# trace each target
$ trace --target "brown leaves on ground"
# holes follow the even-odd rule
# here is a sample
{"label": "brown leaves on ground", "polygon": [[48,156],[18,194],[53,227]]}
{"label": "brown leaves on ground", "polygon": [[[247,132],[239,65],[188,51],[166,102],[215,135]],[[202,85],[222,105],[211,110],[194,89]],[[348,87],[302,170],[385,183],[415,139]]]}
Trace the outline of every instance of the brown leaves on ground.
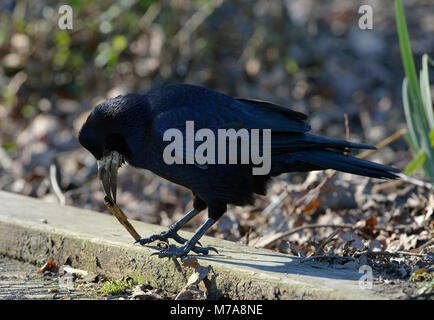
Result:
{"label": "brown leaves on ground", "polygon": [[432,269],[434,265],[434,226],[433,213],[434,209],[434,195],[431,190],[413,185],[399,179],[392,183],[339,173],[327,179],[322,172],[310,173],[303,184],[295,185],[287,185],[284,181],[275,183],[272,190],[278,195],[269,198],[271,202],[258,202],[262,208],[262,215],[258,214],[256,228],[252,226],[252,220],[247,224],[241,219],[237,219],[239,209],[234,209],[233,220],[239,224],[238,230],[250,229],[249,236],[249,245],[263,247],[298,256],[305,261],[325,261],[338,268],[344,267],[355,268],[365,264],[371,266],[379,278],[408,280],[411,274],[420,268]]}
{"label": "brown leaves on ground", "polygon": [[210,265],[204,267],[199,264],[196,258],[192,257],[186,257],[182,259],[182,263],[184,267],[194,268],[194,272],[189,278],[186,285],[179,293],[174,300],[202,300],[207,299],[211,281],[212,273],[212,269]]}
{"label": "brown leaves on ground", "polygon": [[137,284],[132,291],[130,296],[129,297],[130,300],[160,300],[165,299],[165,297],[162,293],[160,289],[151,289],[142,284]]}

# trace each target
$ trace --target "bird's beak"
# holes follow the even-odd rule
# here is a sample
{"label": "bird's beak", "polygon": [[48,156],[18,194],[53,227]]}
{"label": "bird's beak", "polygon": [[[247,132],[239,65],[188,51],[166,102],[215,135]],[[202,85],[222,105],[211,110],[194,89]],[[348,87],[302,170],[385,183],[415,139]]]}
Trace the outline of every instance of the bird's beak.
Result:
{"label": "bird's beak", "polygon": [[117,179],[117,173],[118,169],[122,164],[124,160],[122,155],[115,151],[111,151],[108,155],[104,156],[101,160],[97,160],[98,171],[98,175],[102,183],[104,194],[114,203],[116,203]]}

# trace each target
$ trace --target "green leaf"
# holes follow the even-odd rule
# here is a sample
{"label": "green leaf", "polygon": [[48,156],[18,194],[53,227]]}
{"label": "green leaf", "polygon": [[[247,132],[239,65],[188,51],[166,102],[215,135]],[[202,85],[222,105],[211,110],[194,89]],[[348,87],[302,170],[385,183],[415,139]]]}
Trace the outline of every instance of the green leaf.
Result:
{"label": "green leaf", "polygon": [[298,69],[298,65],[296,61],[297,60],[291,59],[293,58],[288,57],[285,62],[285,67],[287,71],[290,75],[292,75],[296,73]]}
{"label": "green leaf", "polygon": [[413,102],[418,105],[422,105],[422,99],[420,93],[418,81],[412,52],[404,13],[401,1],[399,0],[395,0],[396,16],[398,32],[399,41],[400,45],[402,58],[405,72],[409,82],[409,86],[410,96]]}
{"label": "green leaf", "polygon": [[434,147],[434,129],[432,129],[429,134],[429,138],[431,143],[431,146]]}
{"label": "green leaf", "polygon": [[431,130],[434,129],[434,116],[433,107],[430,89],[430,85],[428,73],[428,60],[429,58],[427,54],[424,54],[422,58],[422,69],[420,72],[420,87],[422,96],[422,100],[425,111],[426,118]]}
{"label": "green leaf", "polygon": [[411,142],[410,146],[412,150],[413,153],[420,149],[420,146],[415,124],[413,114],[410,106],[410,102],[408,96],[408,82],[407,78],[404,78],[402,85],[402,90],[403,102],[404,112],[407,124],[408,130],[409,139]]}
{"label": "green leaf", "polygon": [[56,44],[57,46],[63,48],[68,48],[71,42],[71,38],[67,31],[58,31],[56,34],[56,40],[55,38]]}
{"label": "green leaf", "polygon": [[417,156],[408,164],[404,171],[405,174],[411,174],[418,170],[424,163],[426,160],[426,156],[423,150],[421,149],[420,149]]}
{"label": "green leaf", "polygon": [[113,39],[112,43],[113,47],[117,52],[121,52],[122,51],[126,48],[128,43],[126,37],[122,35],[116,35]]}
{"label": "green leaf", "polygon": [[[410,44],[406,22],[403,8],[400,0],[395,0],[396,18],[399,40],[401,51],[402,59],[407,80],[403,81],[403,101],[404,107],[410,139],[412,142],[412,151],[422,149],[426,158],[423,162],[423,168],[425,172],[429,177],[434,178],[434,148],[432,148],[429,134],[431,123],[429,119],[432,109],[432,105],[428,111],[426,106],[433,103],[423,103],[432,99],[426,94],[427,80],[428,74],[427,67],[422,69],[420,74],[421,88],[419,85]],[[425,64],[432,63],[427,55],[424,59]],[[422,99],[421,89],[424,91]]]}

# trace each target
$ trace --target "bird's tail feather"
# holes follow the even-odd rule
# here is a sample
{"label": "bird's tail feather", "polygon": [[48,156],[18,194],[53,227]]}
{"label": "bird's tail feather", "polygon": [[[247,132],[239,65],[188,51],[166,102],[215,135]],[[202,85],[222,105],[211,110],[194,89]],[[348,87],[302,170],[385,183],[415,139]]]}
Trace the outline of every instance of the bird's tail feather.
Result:
{"label": "bird's tail feather", "polygon": [[398,169],[387,166],[340,153],[326,150],[311,150],[313,151],[299,152],[297,154],[297,158],[302,162],[325,169],[333,169],[339,171],[376,178],[388,178],[393,179],[398,177],[394,173],[401,172]]}
{"label": "bird's tail feather", "polygon": [[293,134],[289,135],[286,133],[282,133],[278,132],[273,134],[272,139],[272,151],[277,154],[282,153],[294,151],[294,150],[321,149],[325,148],[338,150],[343,151],[348,150],[352,148],[357,149],[376,149],[375,147],[364,144],[356,143],[343,140],[319,136],[307,133],[299,134]]}
{"label": "bird's tail feather", "polygon": [[344,140],[326,137],[310,134],[309,135],[308,133],[303,135],[303,140],[305,143],[307,142],[315,144],[317,146],[325,146],[329,148],[344,149],[352,148],[359,149],[376,149],[376,147],[364,144],[357,143],[351,142]]}

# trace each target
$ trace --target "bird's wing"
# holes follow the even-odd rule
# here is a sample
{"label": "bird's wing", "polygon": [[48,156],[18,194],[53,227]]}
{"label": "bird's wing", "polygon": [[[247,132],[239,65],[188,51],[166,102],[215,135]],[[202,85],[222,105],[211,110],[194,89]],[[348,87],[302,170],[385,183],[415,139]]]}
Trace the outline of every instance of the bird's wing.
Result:
{"label": "bird's wing", "polygon": [[[213,116],[208,110],[204,109],[204,112],[197,112],[197,109],[193,109],[190,107],[178,107],[166,111],[154,117],[151,127],[151,136],[159,141],[163,141],[166,132],[171,129],[176,129],[181,132],[183,139],[187,136],[187,122],[192,120],[195,134],[200,129],[210,129],[216,138],[218,135],[218,129],[226,129],[233,128],[237,130],[244,127],[244,124],[239,121],[229,121],[234,119],[227,118],[219,116]],[[188,164],[191,160],[195,161],[195,149],[203,142],[199,141],[194,141],[194,148],[189,148],[186,143],[173,146],[176,153],[183,155],[183,161]],[[208,165],[202,165],[195,162],[194,164],[201,169],[207,169]]]}
{"label": "bird's wing", "polygon": [[196,102],[191,102],[187,105],[174,108],[167,109],[155,116],[153,122],[154,127],[159,128],[180,128],[185,127],[185,121],[194,121],[196,128],[223,129],[233,128],[236,129],[242,128],[251,129],[270,129],[274,132],[306,132],[311,129],[309,125],[306,121],[307,115],[282,106],[263,101],[250,99],[223,97],[219,96],[217,100],[213,97],[204,97]]}
{"label": "bird's wing", "polygon": [[[233,129],[238,130],[243,128],[248,129],[270,129],[273,134],[273,138],[276,133],[285,135],[283,142],[280,138],[275,145],[273,140],[271,148],[272,153],[285,151],[282,148],[287,150],[297,146],[300,141],[300,137],[306,132],[310,130],[310,125],[304,121],[308,118],[305,114],[280,106],[264,101],[240,98],[232,98],[223,95],[209,98],[200,97],[197,103],[192,103],[192,101],[187,105],[166,109],[154,117],[151,128],[153,135],[162,139],[166,130],[172,128],[180,130],[185,137],[186,130],[186,121],[193,121],[195,132],[199,129],[206,128],[212,130],[216,137],[218,129]],[[182,152],[186,158],[190,157],[194,158],[194,150],[187,150],[184,145]],[[201,142],[196,142],[195,147]]]}
{"label": "bird's wing", "polygon": [[311,128],[306,121],[308,117],[304,114],[290,109],[286,107],[280,106],[272,103],[259,100],[240,98],[235,98],[231,108],[234,113],[246,119],[246,128],[251,129],[270,129],[274,132],[308,132]]}
{"label": "bird's wing", "polygon": [[266,101],[255,99],[240,98],[236,97],[238,98],[234,98],[235,100],[262,108],[266,108],[267,109],[281,112],[285,114],[294,120],[304,121],[308,119],[308,117],[306,114],[290,109],[290,108],[271,103]]}

